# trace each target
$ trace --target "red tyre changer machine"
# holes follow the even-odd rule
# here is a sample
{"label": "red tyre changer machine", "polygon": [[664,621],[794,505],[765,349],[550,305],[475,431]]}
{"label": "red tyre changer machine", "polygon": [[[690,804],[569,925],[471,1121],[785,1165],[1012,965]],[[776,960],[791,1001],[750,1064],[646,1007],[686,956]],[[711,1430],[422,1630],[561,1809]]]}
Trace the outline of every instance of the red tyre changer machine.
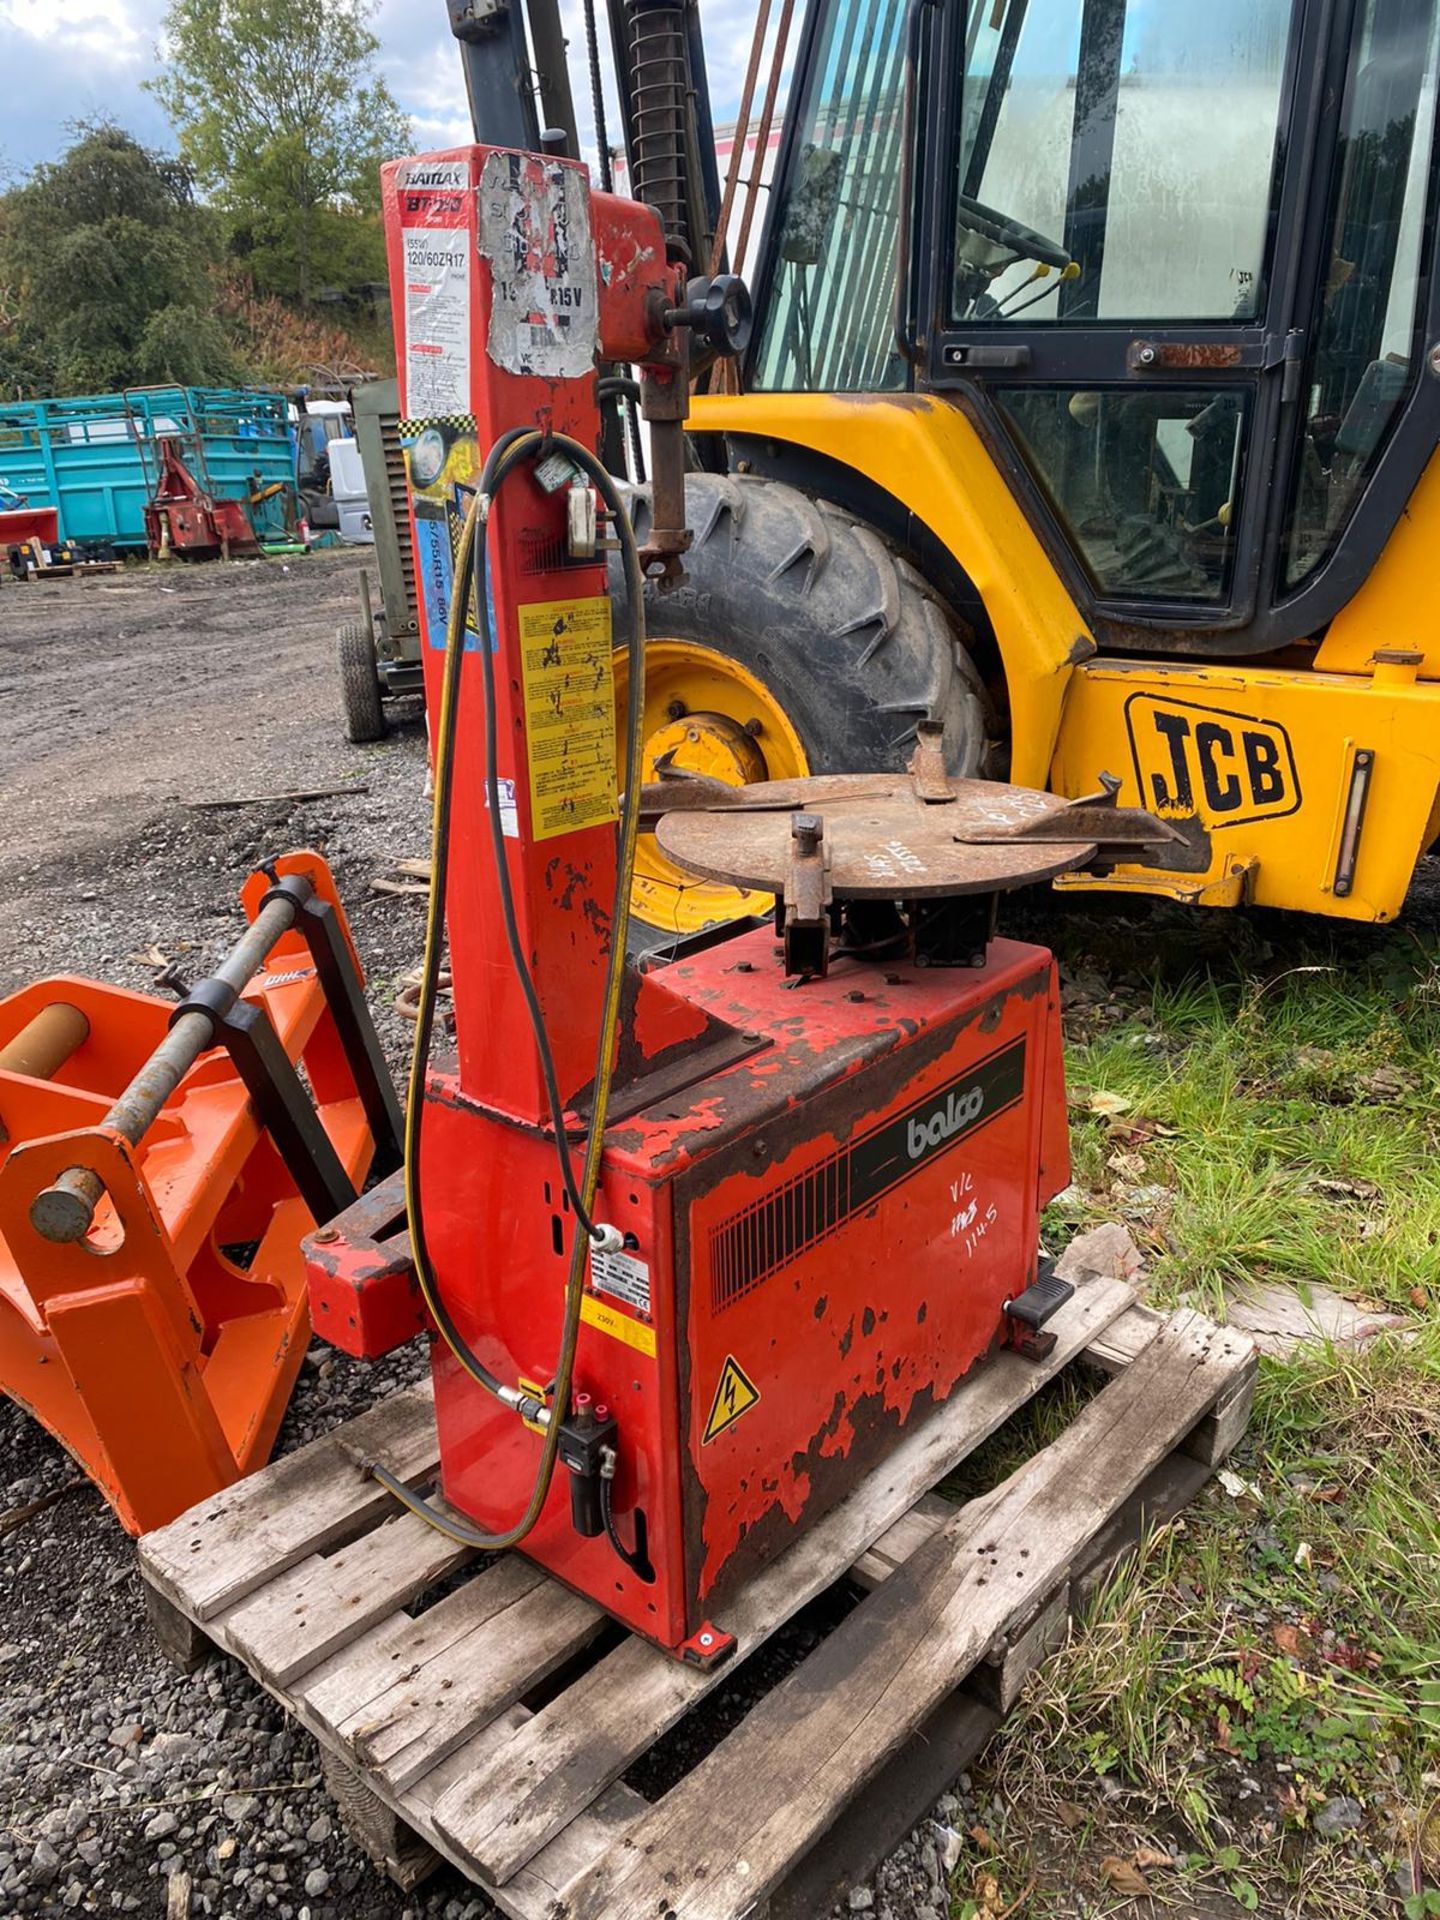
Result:
{"label": "red tyre changer machine", "polygon": [[[1040,1326],[1064,1294],[1037,1261],[1039,1209],[1069,1178],[1056,969],[1049,953],[992,936],[998,893],[1167,838],[1169,829],[1100,795],[1082,805],[946,776],[942,742],[923,726],[909,771],[736,789],[674,776],[620,796],[605,545],[619,539],[652,577],[684,568],[682,427],[693,351],[733,347],[745,328],[742,288],[687,280],[656,209],[591,191],[583,167],[558,157],[468,147],[389,168],[384,190],[442,814],[441,863],[454,994],[453,1046],[436,1054],[410,1122],[411,1242],[398,1181],[378,1189],[307,1244],[315,1329],[348,1351],[375,1355],[442,1319],[432,1359],[445,1505],[433,1517],[506,1538],[531,1500],[552,1434],[558,1463],[521,1550],[637,1632],[697,1663],[724,1657],[727,1601],[868,1473],[1001,1342],[1044,1350]],[[670,856],[702,875],[775,892],[776,917],[623,976],[613,1086],[596,1069],[619,942],[629,808],[641,810]],[[643,556],[584,459],[600,440],[597,367],[636,364],[654,445],[655,507]],[[587,1234],[563,1169],[534,1016],[538,1015],[576,1165],[585,1134],[604,1127]],[[466,528],[489,556],[483,597],[465,593]],[[572,1379],[561,1373],[571,1264],[578,1318]],[[479,462],[497,444],[507,477],[490,496]],[[430,1270],[424,1298],[407,1249],[423,1242]]]}

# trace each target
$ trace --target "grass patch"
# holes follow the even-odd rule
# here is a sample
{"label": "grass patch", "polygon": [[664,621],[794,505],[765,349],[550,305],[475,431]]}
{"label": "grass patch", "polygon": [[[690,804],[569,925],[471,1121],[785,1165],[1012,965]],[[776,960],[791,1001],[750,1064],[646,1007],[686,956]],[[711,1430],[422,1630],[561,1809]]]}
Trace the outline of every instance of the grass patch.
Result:
{"label": "grass patch", "polygon": [[[1440,1911],[1440,972],[1435,941],[1286,927],[1272,948],[1256,921],[1202,922],[1171,942],[1079,915],[1045,932],[1066,959],[1075,1184],[1046,1222],[1052,1245],[1101,1220],[1124,1219],[1148,1257],[1150,1298],[1224,1315],[1227,1295],[1261,1281],[1324,1282],[1349,1297],[1406,1313],[1414,1331],[1347,1352],[1315,1344],[1263,1365],[1254,1420],[1230,1475],[1114,1574],[1065,1649],[1032,1679],[1025,1706],[1004,1726],[978,1778],[984,1824],[952,1877],[952,1916],[1034,1915],[1126,1912],[1354,1916],[1391,1912],[1415,1920]],[[1067,1423],[1091,1388],[1061,1380],[966,1470],[977,1486],[1002,1475]],[[1155,962],[1149,978],[1125,973],[1139,951]]]}
{"label": "grass patch", "polygon": [[1325,1282],[1354,1298],[1405,1310],[1424,1306],[1440,1270],[1440,1116],[1435,1064],[1440,1055],[1440,965],[1435,944],[1396,936],[1355,953],[1328,945],[1259,977],[1235,960],[1155,981],[1110,1006],[1119,1017],[1079,1020],[1069,1053],[1076,1183],[1046,1223],[1056,1240],[1103,1219],[1125,1218],[1150,1258],[1153,1297],[1223,1314],[1226,1291],[1258,1281]]}
{"label": "grass patch", "polygon": [[[1244,1486],[1237,1496],[1219,1484],[1111,1578],[1066,1648],[1032,1679],[1024,1709],[1004,1729],[987,1766],[1000,1807],[1014,1812],[997,1826],[1012,1881],[1047,1877],[1034,1848],[1035,1831],[1074,1835],[1070,1850],[1049,1863],[1055,1887],[1082,1888],[1100,1903],[1115,1890],[1100,1863],[1134,1864],[1157,1898],[1225,1901],[1181,1910],[1351,1914],[1402,1911],[1396,1871],[1406,1866],[1440,1788],[1440,1330],[1432,1323],[1413,1344],[1383,1338],[1358,1355],[1318,1349],[1290,1362],[1265,1361],[1255,1421],[1233,1468]],[[1349,1798],[1360,1808],[1356,1830],[1325,1835],[1324,1811]]]}

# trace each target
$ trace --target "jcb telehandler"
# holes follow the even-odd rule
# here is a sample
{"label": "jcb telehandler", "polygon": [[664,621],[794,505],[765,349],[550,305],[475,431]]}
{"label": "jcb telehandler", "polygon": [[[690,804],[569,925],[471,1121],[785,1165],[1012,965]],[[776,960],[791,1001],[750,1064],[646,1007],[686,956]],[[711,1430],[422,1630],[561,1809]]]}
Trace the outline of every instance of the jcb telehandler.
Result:
{"label": "jcb telehandler", "polygon": [[[744,112],[755,95],[762,43],[795,68],[771,169],[774,86],[721,206],[696,0],[656,0],[636,15],[609,0],[631,186],[688,237],[697,275],[723,263],[729,213],[745,191],[768,203],[760,247],[742,262],[754,290],[754,336],[739,369],[695,402],[686,578],[651,606],[646,715],[648,763],[741,782],[906,763],[919,721],[941,721],[951,772],[986,771],[1077,798],[1118,780],[1120,801],[1158,810],[1184,831],[1166,866],[1065,882],[1226,906],[1249,902],[1380,922],[1399,913],[1417,861],[1440,834],[1440,630],[1430,576],[1440,538],[1440,289],[1435,264],[1440,0],[809,0],[796,44],[763,0]],[[534,100],[516,72],[520,0],[450,0],[480,138],[533,148]],[[647,842],[636,888],[641,918],[681,933],[756,907],[755,900],[688,881]],[[543,120],[571,119],[553,0],[528,0]],[[647,165],[647,129],[686,113],[691,177],[661,177]]]}

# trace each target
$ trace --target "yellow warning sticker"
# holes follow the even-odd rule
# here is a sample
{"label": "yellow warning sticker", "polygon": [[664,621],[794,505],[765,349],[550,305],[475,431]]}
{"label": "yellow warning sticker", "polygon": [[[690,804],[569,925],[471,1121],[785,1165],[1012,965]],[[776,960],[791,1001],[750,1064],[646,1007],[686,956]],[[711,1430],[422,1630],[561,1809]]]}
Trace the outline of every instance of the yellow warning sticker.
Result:
{"label": "yellow warning sticker", "polygon": [[722,1370],[701,1444],[708,1444],[735,1423],[759,1401],[760,1393],[733,1357],[728,1355]]}
{"label": "yellow warning sticker", "polygon": [[581,1316],[584,1322],[653,1358],[657,1351],[656,1333],[653,1327],[632,1318],[603,1303],[590,1294],[582,1299]]}
{"label": "yellow warning sticker", "polygon": [[610,601],[602,597],[521,608],[520,632],[533,838],[540,841],[618,819],[618,805]]}

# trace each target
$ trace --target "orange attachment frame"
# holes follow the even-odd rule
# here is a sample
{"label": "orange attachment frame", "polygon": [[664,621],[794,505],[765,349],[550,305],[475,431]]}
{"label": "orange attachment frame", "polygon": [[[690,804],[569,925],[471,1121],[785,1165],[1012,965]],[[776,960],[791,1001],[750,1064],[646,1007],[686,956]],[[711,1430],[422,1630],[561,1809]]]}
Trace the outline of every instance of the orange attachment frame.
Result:
{"label": "orange attachment frame", "polygon": [[[81,1464],[133,1535],[161,1525],[266,1461],[310,1337],[302,1239],[316,1223],[222,1046],[201,1053],[136,1148],[103,1122],[113,1103],[168,1032],[173,1002],[73,977],[40,982],[0,1002],[0,1054],[48,1008],[62,1004],[82,1014],[89,1033],[47,1078],[0,1069],[0,1389],[33,1413]],[[375,1142],[352,1067],[304,934],[294,927],[282,936],[241,998],[265,1011],[289,1060],[303,1068],[324,1131],[357,1191],[374,1159]],[[65,1246],[41,1237],[31,1222],[31,1203],[63,1172],[80,1165],[95,1170],[106,1188],[89,1235]],[[252,922],[275,878],[300,873],[334,912],[353,960],[353,948],[329,868],[317,855],[299,852],[250,877],[241,897]]]}

